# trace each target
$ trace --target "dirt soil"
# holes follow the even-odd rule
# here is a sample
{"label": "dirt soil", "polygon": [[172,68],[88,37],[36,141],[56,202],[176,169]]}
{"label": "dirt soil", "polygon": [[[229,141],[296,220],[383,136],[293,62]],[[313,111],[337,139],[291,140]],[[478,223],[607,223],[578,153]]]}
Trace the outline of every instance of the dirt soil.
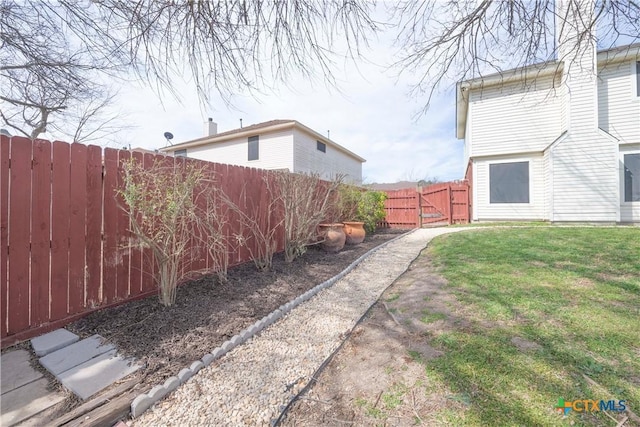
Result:
{"label": "dirt soil", "polygon": [[441,289],[446,282],[433,269],[427,257],[421,256],[410,267],[382,296],[367,316],[356,328],[340,350],[320,374],[313,385],[291,407],[282,423],[286,426],[393,426],[434,425],[438,422],[434,414],[444,408],[456,408],[462,405],[450,396],[447,390],[436,389],[430,384],[425,372],[424,361],[442,355],[440,351],[428,345],[430,338],[453,328],[465,328],[464,321],[456,312],[455,298]]}
{"label": "dirt soil", "polygon": [[[401,234],[403,230],[381,230],[365,239],[363,243],[353,246],[347,246],[337,254],[329,254],[313,246],[301,257],[292,263],[285,263],[282,254],[275,255],[272,271],[259,273],[251,262],[230,269],[227,284],[218,284],[213,276],[203,277],[179,287],[176,304],[171,307],[163,307],[155,296],[96,312],[65,327],[83,338],[97,334],[114,344],[123,355],[136,358],[144,367],[137,374],[141,382],[137,388],[143,392],[164,381],[217,347],[233,336],[282,305],[337,274],[367,251]],[[79,403],[71,397],[64,404],[65,411]]]}

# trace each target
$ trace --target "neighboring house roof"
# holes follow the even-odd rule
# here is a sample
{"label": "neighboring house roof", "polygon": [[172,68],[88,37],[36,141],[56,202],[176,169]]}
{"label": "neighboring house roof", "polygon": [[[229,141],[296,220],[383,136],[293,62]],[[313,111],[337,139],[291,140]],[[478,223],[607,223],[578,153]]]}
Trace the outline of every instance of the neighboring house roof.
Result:
{"label": "neighboring house roof", "polygon": [[245,137],[288,129],[298,129],[310,135],[314,138],[356,159],[361,162],[366,162],[366,160],[342,146],[323,136],[310,128],[295,120],[273,120],[264,122],[204,137],[162,148],[160,151],[165,152],[173,152],[178,150],[204,146],[212,144],[224,142],[236,138]]}
{"label": "neighboring house roof", "polygon": [[136,147],[129,150],[132,152],[139,152],[145,154],[152,154],[156,155],[159,154],[163,154],[164,156],[164,153],[159,153],[158,150],[151,150],[140,147]]}
{"label": "neighboring house roof", "polygon": [[[457,84],[456,99],[456,135],[459,140],[465,138],[467,114],[469,99],[468,94],[470,90],[481,89],[509,83],[533,81],[538,78],[556,75],[563,72],[564,66],[564,61],[550,61],[545,62],[492,74],[460,82]],[[597,55],[598,66],[602,66],[613,63],[625,61],[640,56],[640,43],[630,45],[627,45],[599,51]]]}
{"label": "neighboring house roof", "polygon": [[414,189],[418,186],[419,182],[407,181],[401,181],[394,183],[374,183],[368,186],[372,189],[380,191],[393,190],[408,189],[414,188]]}

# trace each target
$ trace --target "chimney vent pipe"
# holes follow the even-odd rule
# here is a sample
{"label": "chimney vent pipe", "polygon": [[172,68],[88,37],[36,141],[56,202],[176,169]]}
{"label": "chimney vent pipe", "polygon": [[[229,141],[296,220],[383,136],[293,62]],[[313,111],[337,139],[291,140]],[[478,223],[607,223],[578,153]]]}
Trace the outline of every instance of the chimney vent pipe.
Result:
{"label": "chimney vent pipe", "polygon": [[207,136],[213,136],[217,134],[217,123],[213,121],[214,120],[210,117],[209,117],[207,122],[204,123],[204,135]]}

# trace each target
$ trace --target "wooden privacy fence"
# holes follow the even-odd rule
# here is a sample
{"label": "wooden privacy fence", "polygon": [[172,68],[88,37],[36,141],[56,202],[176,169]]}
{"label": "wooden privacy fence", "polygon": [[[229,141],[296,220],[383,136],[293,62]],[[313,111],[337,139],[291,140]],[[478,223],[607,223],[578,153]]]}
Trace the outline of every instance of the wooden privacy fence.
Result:
{"label": "wooden privacy fence", "polygon": [[436,184],[424,187],[387,191],[387,198],[385,202],[385,225],[392,228],[414,228],[423,226],[462,223],[468,223],[470,219],[470,191],[469,184],[465,181],[459,182],[449,182]]}
{"label": "wooden privacy fence", "polygon": [[386,191],[387,197],[385,201],[385,220],[383,225],[392,228],[408,229],[413,228],[420,227],[419,217],[420,211],[419,193],[413,188],[409,189],[393,190]]}
{"label": "wooden privacy fence", "polygon": [[[68,323],[92,311],[155,293],[153,257],[150,250],[132,246],[128,215],[121,209],[123,201],[116,191],[123,185],[123,164],[132,158],[148,167],[155,162],[194,162],[204,166],[215,179],[217,185],[235,204],[253,215],[258,211],[260,216],[282,214],[269,212],[265,179],[273,179],[266,171],[154,154],[60,142],[1,136],[0,143],[0,329],[3,347]],[[250,261],[250,247],[229,245],[229,265]],[[243,234],[237,214],[229,211],[224,233],[229,237]],[[216,264],[206,254],[191,263],[191,270],[205,270]],[[277,249],[283,249],[282,233],[278,231]]]}

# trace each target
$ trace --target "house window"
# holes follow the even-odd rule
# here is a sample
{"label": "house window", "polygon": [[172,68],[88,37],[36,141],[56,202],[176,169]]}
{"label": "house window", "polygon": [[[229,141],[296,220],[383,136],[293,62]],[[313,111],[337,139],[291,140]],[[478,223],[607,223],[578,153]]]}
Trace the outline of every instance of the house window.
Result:
{"label": "house window", "polygon": [[248,138],[248,160],[250,161],[259,159],[259,136],[253,136]]}
{"label": "house window", "polygon": [[640,97],[640,61],[639,61],[637,62],[636,63],[636,96]]}
{"label": "house window", "polygon": [[326,153],[326,144],[319,141],[317,141],[317,150],[322,152],[325,153]]}
{"label": "house window", "polygon": [[624,182],[625,202],[635,202],[640,201],[640,153],[633,154],[624,154]]}
{"label": "house window", "polygon": [[187,157],[187,151],[186,149],[183,149],[179,150],[175,150],[174,152],[174,156],[177,157]]}
{"label": "house window", "polygon": [[530,198],[529,191],[529,161],[524,162],[502,163],[490,164],[489,174],[490,186],[490,203],[529,203]]}

